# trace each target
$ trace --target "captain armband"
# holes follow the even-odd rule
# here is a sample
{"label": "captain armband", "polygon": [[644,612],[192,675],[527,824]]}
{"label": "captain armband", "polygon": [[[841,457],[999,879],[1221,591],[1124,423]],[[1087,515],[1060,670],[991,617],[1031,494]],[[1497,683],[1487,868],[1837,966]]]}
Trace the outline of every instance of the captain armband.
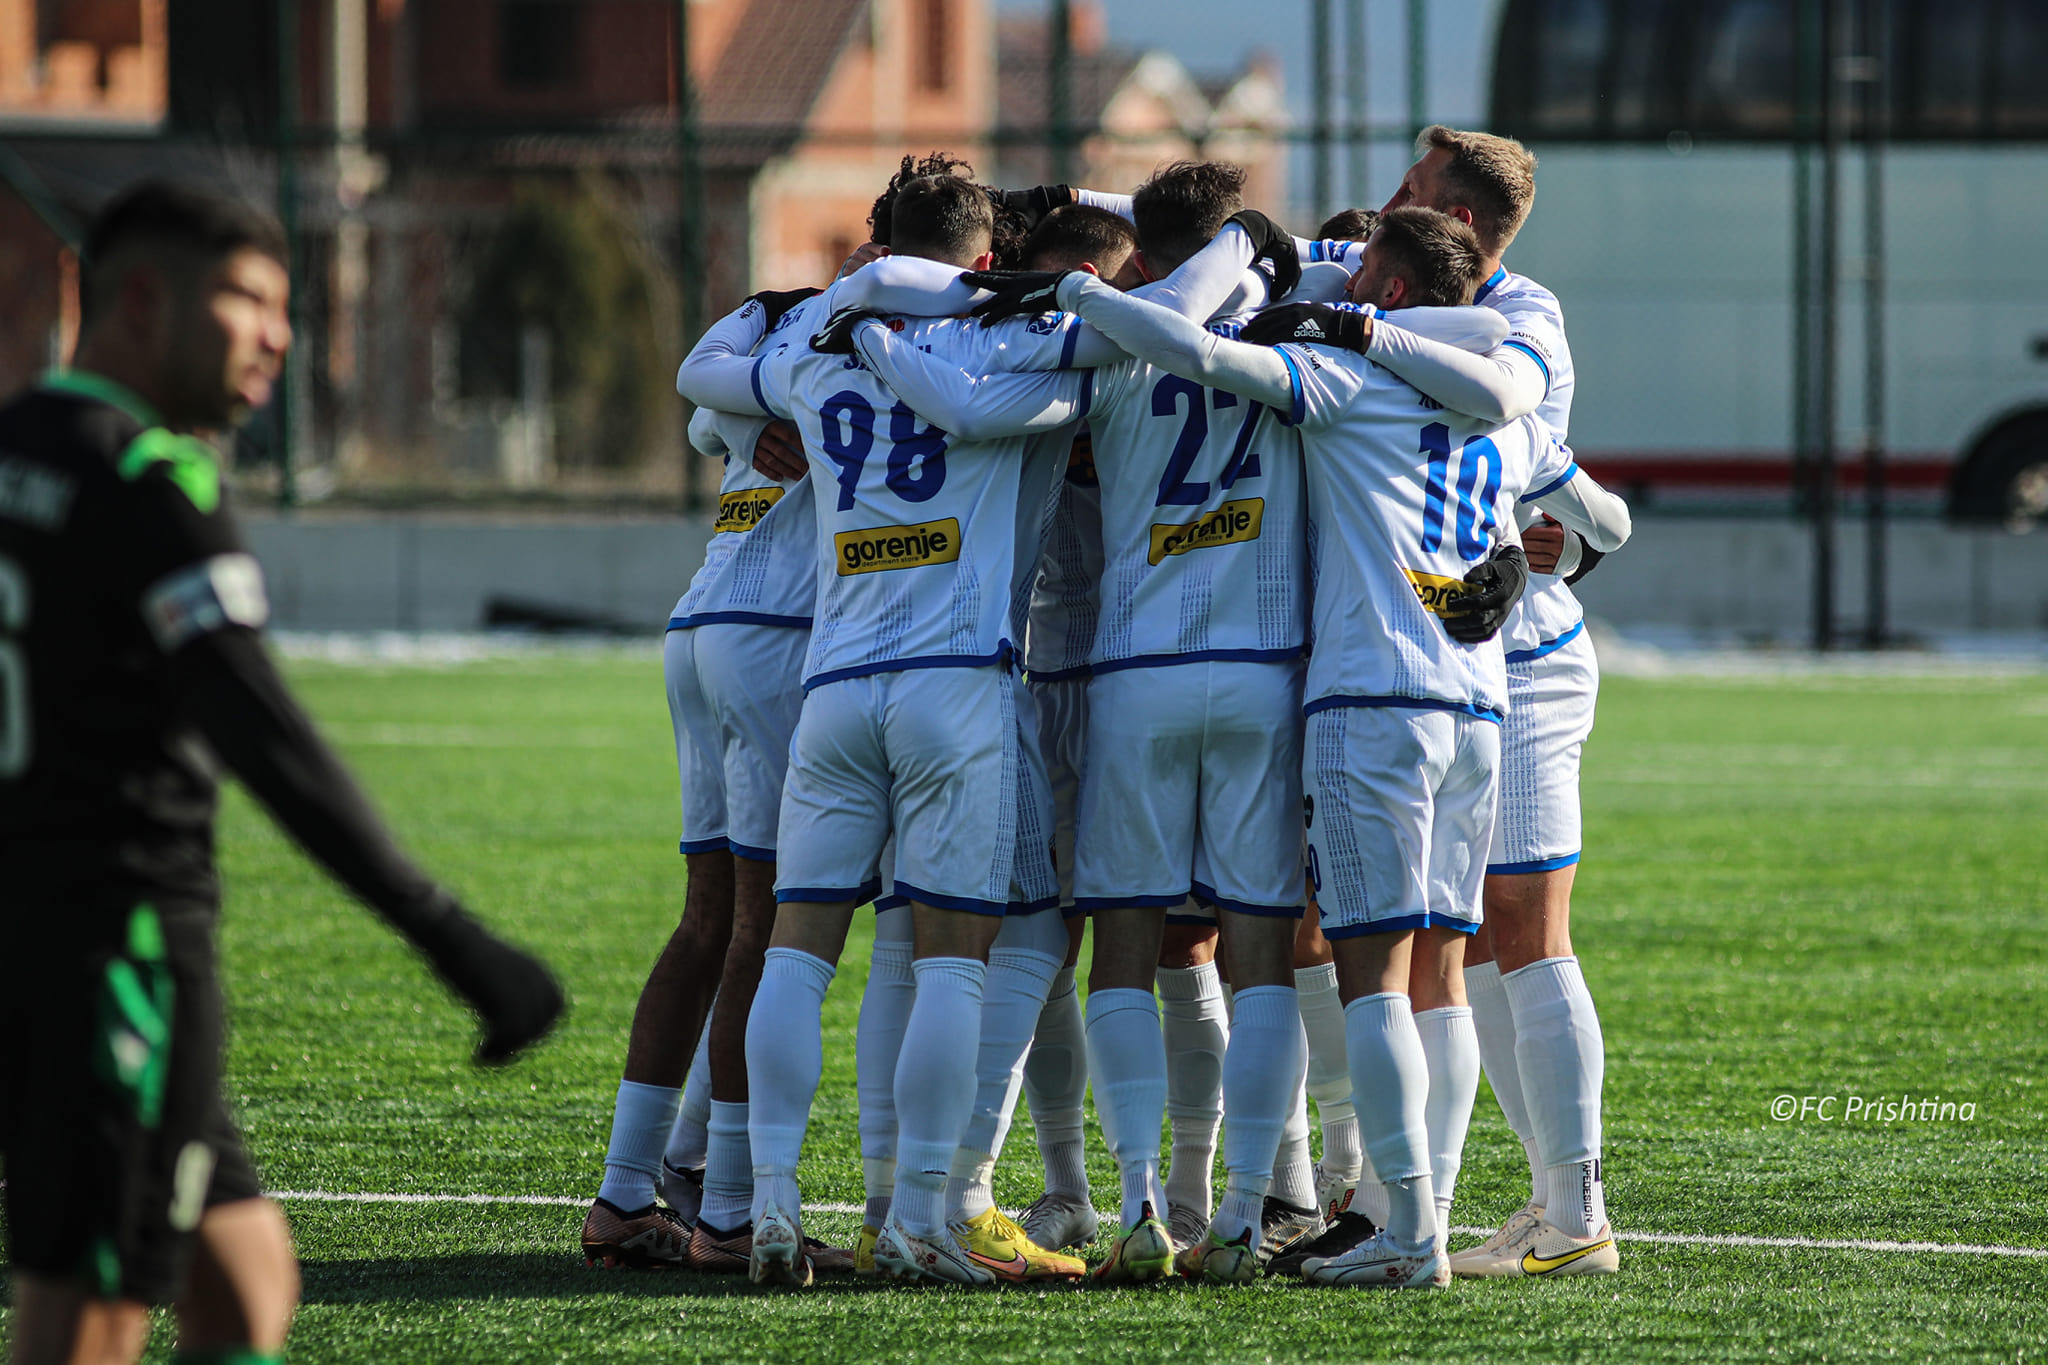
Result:
{"label": "captain armband", "polygon": [[142,598],[142,616],[152,636],[163,653],[170,654],[200,636],[235,625],[257,630],[267,623],[269,612],[261,568],[252,556],[243,552],[218,555],[172,572],[148,588]]}

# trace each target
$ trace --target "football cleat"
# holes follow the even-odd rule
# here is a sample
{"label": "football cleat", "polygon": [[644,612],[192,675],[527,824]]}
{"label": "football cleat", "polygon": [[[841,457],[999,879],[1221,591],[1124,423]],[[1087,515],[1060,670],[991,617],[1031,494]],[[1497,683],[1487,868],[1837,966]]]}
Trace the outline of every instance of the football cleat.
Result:
{"label": "football cleat", "polygon": [[673,1209],[654,1204],[630,1213],[599,1197],[592,1205],[581,1231],[581,1245],[587,1265],[611,1268],[654,1269],[686,1266],[690,1228]]}
{"label": "football cleat", "polygon": [[1266,1268],[1270,1274],[1300,1276],[1307,1261],[1311,1259],[1330,1259],[1340,1255],[1374,1236],[1380,1229],[1363,1214],[1345,1209],[1330,1220],[1320,1236],[1298,1240],[1282,1254],[1272,1258]]}
{"label": "football cleat", "polygon": [[1015,1283],[1039,1281],[1079,1280],[1087,1274],[1087,1264],[1078,1258],[1047,1249],[1033,1242],[1018,1224],[993,1207],[978,1216],[954,1225],[952,1230],[969,1257],[991,1271],[998,1281]]}
{"label": "football cleat", "polygon": [[1025,1209],[1018,1221],[1027,1236],[1039,1246],[1056,1250],[1082,1246],[1094,1241],[1099,1231],[1099,1216],[1085,1197],[1047,1192]]}
{"label": "football cleat", "polygon": [[1509,1277],[1522,1275],[1521,1262],[1523,1254],[1530,1249],[1543,1225],[1544,1207],[1531,1202],[1516,1210],[1500,1228],[1480,1243],[1451,1255],[1450,1266],[1454,1276],[1470,1278]]}
{"label": "football cleat", "polygon": [[1264,1201],[1262,1216],[1262,1237],[1258,1255],[1262,1266],[1298,1245],[1321,1234],[1324,1230],[1324,1221],[1318,1210],[1294,1205],[1269,1194]]}
{"label": "football cleat", "polygon": [[1359,1174],[1347,1176],[1328,1173],[1319,1162],[1315,1168],[1315,1184],[1320,1212],[1326,1224],[1334,1222],[1340,1214],[1351,1208],[1356,1197]]}
{"label": "football cleat", "polygon": [[1577,1238],[1545,1222],[1540,1228],[1533,1244],[1523,1253],[1520,1263],[1521,1274],[1533,1277],[1612,1274],[1618,1270],[1618,1249],[1609,1224],[1603,1224],[1590,1238]]}
{"label": "football cleat", "polygon": [[1406,1247],[1383,1230],[1347,1252],[1333,1258],[1310,1258],[1303,1267],[1303,1279],[1315,1285],[1372,1288],[1441,1288],[1449,1285],[1451,1278],[1447,1260],[1434,1238],[1420,1247]]}
{"label": "football cleat", "polygon": [[658,1190],[662,1198],[686,1224],[695,1224],[702,1206],[704,1167],[682,1168],[673,1166],[664,1159],[658,1183]]}
{"label": "football cleat", "polygon": [[997,1282],[994,1272],[971,1257],[950,1228],[936,1237],[928,1238],[915,1235],[902,1228],[892,1213],[878,1235],[874,1253],[875,1263],[881,1273],[894,1280],[912,1282],[927,1280],[971,1286],[989,1286]]}
{"label": "football cleat", "polygon": [[758,1284],[797,1288],[807,1287],[813,1280],[813,1265],[806,1254],[798,1220],[771,1203],[760,1219],[755,1222],[751,1241],[748,1273],[751,1281]]}
{"label": "football cleat", "polygon": [[753,1239],[753,1226],[751,1222],[743,1223],[731,1230],[719,1230],[700,1218],[695,1225],[689,1239],[687,1268],[704,1273],[749,1273]]}
{"label": "football cleat", "polygon": [[1202,1209],[1196,1206],[1169,1204],[1168,1225],[1176,1252],[1184,1252],[1201,1244],[1209,1236],[1210,1219]]}
{"label": "football cleat", "polygon": [[1172,1270],[1174,1254],[1170,1231],[1156,1215],[1149,1201],[1142,1205],[1141,1219],[1131,1230],[1122,1233],[1113,1241],[1108,1258],[1093,1270],[1093,1283],[1106,1286],[1147,1283],[1162,1279]]}
{"label": "football cleat", "polygon": [[876,1264],[874,1254],[880,1229],[872,1225],[863,1223],[853,1253],[853,1272],[860,1276],[876,1276],[881,1273]]}
{"label": "football cleat", "polygon": [[1183,1278],[1217,1285],[1248,1284],[1258,1278],[1260,1270],[1255,1230],[1246,1228],[1240,1235],[1227,1241],[1221,1240],[1212,1228],[1199,1242],[1179,1252],[1175,1263],[1177,1271]]}

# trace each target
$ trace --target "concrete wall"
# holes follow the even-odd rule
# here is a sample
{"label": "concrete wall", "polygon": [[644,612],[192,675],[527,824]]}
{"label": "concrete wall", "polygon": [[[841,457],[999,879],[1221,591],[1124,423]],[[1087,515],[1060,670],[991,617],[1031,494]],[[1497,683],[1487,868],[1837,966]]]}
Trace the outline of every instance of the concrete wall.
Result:
{"label": "concrete wall", "polygon": [[[245,516],[249,538],[266,568],[276,623],[283,628],[318,630],[463,630],[481,626],[487,598],[500,596],[602,614],[657,631],[703,557],[709,519],[554,519],[395,515]],[[1808,528],[1783,520],[1645,518],[1638,520],[1635,539],[1580,586],[1588,611],[1620,627],[1659,626],[1801,641],[1810,623],[1811,539]],[[1911,634],[2048,629],[2048,535],[1954,530],[1928,521],[1892,525],[1889,580],[1892,629]],[[1860,526],[1844,525],[1840,534],[1836,599],[1839,625],[1854,630],[1863,622],[1863,540]]]}

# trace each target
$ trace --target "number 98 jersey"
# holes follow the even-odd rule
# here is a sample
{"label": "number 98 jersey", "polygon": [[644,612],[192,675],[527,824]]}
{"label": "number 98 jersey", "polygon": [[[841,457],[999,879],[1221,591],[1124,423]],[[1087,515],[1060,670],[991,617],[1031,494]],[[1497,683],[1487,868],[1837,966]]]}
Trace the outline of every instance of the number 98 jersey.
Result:
{"label": "number 98 jersey", "polygon": [[1314,580],[1313,636],[1304,707],[1308,714],[1334,706],[1417,705],[1500,719],[1507,705],[1503,652],[1498,640],[1464,645],[1445,633],[1441,621],[1465,590],[1464,575],[1499,546],[1516,540],[1511,506],[1526,491],[1561,484],[1574,469],[1570,456],[1533,415],[1500,428],[1448,411],[1361,355],[1290,344],[1277,349],[1291,370],[1296,399],[1287,420],[1301,428],[1306,462]]}
{"label": "number 98 jersey", "polygon": [[[1065,457],[1065,442],[1036,445],[1028,434],[965,441],[922,419],[859,358],[794,347],[766,362],[758,373],[767,408],[788,413],[799,428],[810,464],[820,549],[813,631],[804,682],[806,690],[841,679],[908,669],[1006,664],[1014,652],[1012,606],[1018,580],[1020,524],[1037,527],[1039,515],[1019,516],[1028,458]],[[942,359],[958,348],[949,339],[974,324],[943,319],[908,322],[901,339]],[[1048,479],[1033,479],[1042,502]],[[1069,386],[1083,393],[1086,379],[1078,376]],[[1086,415],[1085,396],[1071,417]],[[1036,544],[1022,548],[1035,562]]]}

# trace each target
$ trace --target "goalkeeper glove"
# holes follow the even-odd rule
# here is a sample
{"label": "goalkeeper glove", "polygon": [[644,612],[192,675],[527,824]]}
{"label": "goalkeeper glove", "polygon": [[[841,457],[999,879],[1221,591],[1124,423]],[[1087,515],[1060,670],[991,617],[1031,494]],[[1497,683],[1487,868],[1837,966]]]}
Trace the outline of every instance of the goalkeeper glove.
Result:
{"label": "goalkeeper glove", "polygon": [[1453,639],[1466,644],[1477,644],[1492,639],[1502,628],[1510,611],[1525,589],[1529,573],[1524,553],[1518,545],[1505,545],[1467,573],[1463,580],[1473,588],[1453,601],[1457,613],[1443,617],[1444,629]]}
{"label": "goalkeeper glove", "polygon": [[1238,339],[1253,344],[1313,343],[1345,349],[1363,354],[1371,338],[1372,315],[1364,311],[1317,303],[1292,303],[1266,309],[1258,313],[1241,331]]}

